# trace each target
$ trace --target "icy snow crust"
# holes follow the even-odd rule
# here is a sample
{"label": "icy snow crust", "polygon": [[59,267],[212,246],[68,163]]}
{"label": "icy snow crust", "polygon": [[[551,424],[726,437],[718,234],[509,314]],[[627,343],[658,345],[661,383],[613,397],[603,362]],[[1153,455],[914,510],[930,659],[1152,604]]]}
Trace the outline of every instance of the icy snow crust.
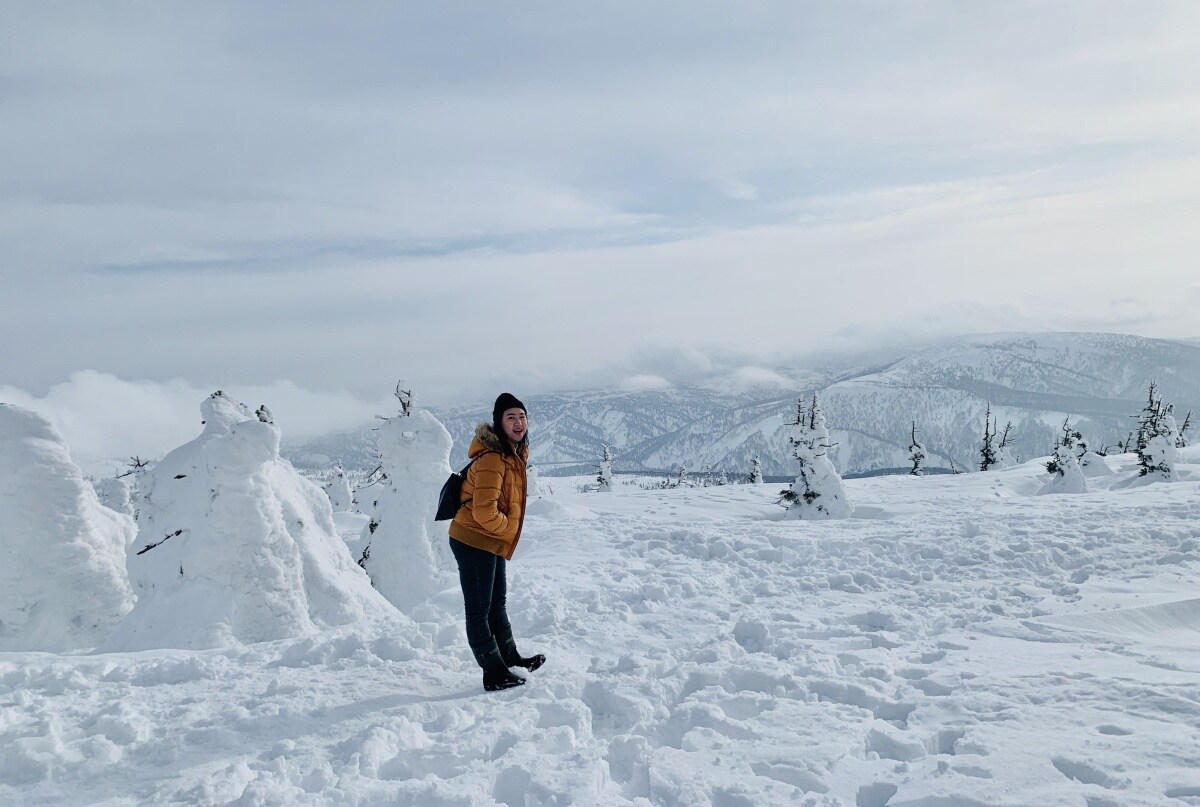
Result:
{"label": "icy snow crust", "polygon": [[374,590],[335,530],[330,502],[323,490],[300,475],[279,454],[280,431],[273,423],[262,422],[244,406],[218,391],[201,405],[205,429],[199,437],[168,454],[147,476],[141,498],[138,537],[128,553],[127,566],[139,600],[133,610],[101,648],[106,651],[169,648],[197,649],[301,636],[338,625],[367,624],[386,618],[402,619]]}
{"label": "icy snow crust", "polygon": [[102,506],[91,484],[84,479],[57,430],[39,414],[8,404],[0,404],[0,650],[66,651],[96,646],[133,605],[133,595],[123,570],[125,549],[135,533],[132,519]]}
{"label": "icy snow crust", "polygon": [[509,608],[523,651],[548,653],[550,661],[521,689],[485,695],[467,650],[456,589],[439,594],[445,611],[408,628],[350,627],[234,649],[69,656],[0,653],[0,803],[396,805],[845,805],[853,807],[1185,805],[1200,800],[1200,615],[1195,583],[1200,567],[1200,451],[1180,451],[1177,482],[1117,487],[1136,473],[1132,456],[1104,459],[1114,474],[1089,478],[1090,493],[1038,497],[1047,475],[1040,461],[980,475],[847,479],[853,518],[818,522],[789,520],[773,502],[779,485],[641,490],[620,478],[612,494],[558,493],[532,507],[510,574]]}

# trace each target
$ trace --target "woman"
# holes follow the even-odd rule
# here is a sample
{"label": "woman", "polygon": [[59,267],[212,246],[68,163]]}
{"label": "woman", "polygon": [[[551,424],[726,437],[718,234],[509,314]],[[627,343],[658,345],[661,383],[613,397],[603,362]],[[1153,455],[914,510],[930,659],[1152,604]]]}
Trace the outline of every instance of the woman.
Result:
{"label": "woman", "polygon": [[522,657],[517,651],[506,611],[506,563],[514,553],[523,525],[527,489],[528,427],[525,407],[515,396],[503,392],[495,402],[491,424],[480,423],[467,453],[472,462],[463,484],[460,507],[449,528],[450,544],[458,565],[465,606],[467,639],[483,673],[484,690],[493,691],[523,685],[525,679],[510,672],[510,666],[535,670],[545,662],[545,656]]}

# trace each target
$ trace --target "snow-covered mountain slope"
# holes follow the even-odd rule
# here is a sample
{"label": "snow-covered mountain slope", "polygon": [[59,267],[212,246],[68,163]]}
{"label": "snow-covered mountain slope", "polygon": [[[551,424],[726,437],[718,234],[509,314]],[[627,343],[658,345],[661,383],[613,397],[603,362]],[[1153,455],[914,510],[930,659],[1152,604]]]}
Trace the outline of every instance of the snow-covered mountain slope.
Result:
{"label": "snow-covered mountain slope", "polygon": [[[833,457],[843,474],[906,466],[912,420],[928,450],[928,466],[970,468],[977,465],[985,411],[989,403],[1001,429],[1011,420],[1015,450],[1023,458],[1048,454],[1068,414],[1095,448],[1125,439],[1144,401],[1148,382],[1156,379],[1166,400],[1175,404],[1180,417],[1190,408],[1200,409],[1200,346],[1124,335],[1068,333],[999,335],[962,338],[911,355],[885,367],[845,368],[812,375],[812,387],[783,390],[776,388],[730,394],[707,388],[685,388],[637,392],[601,391],[525,397],[531,412],[532,459],[547,473],[593,470],[605,444],[615,447],[617,471],[701,469],[706,465],[739,477],[749,472],[753,455],[759,455],[767,475],[795,475],[785,423],[795,411],[797,397],[819,390],[836,447]],[[377,464],[369,427],[289,447],[287,454],[298,466],[316,469],[337,461],[367,471]],[[465,463],[464,450],[477,421],[488,416],[490,401],[477,408],[435,411],[455,438],[454,465]]]}
{"label": "snow-covered mountain slope", "polygon": [[823,392],[829,420],[841,429],[839,466],[855,470],[904,464],[896,435],[907,435],[914,419],[929,451],[935,455],[953,458],[960,468],[977,466],[985,413],[989,404],[1001,430],[1012,421],[1012,441],[1019,457],[1041,456],[1049,453],[1068,415],[1095,449],[1124,440],[1134,425],[1133,417],[1145,403],[1148,383],[1156,380],[1166,399],[1185,411],[1200,404],[1200,348],[1179,343],[1112,334],[1039,334],[971,338],[917,353],[882,372],[840,382]]}
{"label": "snow-covered mountain slope", "polygon": [[1194,583],[1200,571],[1200,446],[1182,451],[1180,482],[1137,485],[1131,456],[1103,458],[1113,474],[1095,478],[1091,494],[1037,496],[1048,475],[1037,462],[986,474],[848,479],[855,517],[822,522],[789,521],[773,503],[779,485],[642,490],[620,477],[612,494],[581,494],[562,479],[555,495],[532,502],[520,548],[509,567],[509,609],[521,647],[550,658],[523,688],[484,694],[464,637],[457,585],[436,596],[409,626],[350,625],[302,638],[210,650],[68,655],[0,652],[0,804],[472,805],[681,805],[853,807],[1187,805],[1200,798],[1200,608]]}

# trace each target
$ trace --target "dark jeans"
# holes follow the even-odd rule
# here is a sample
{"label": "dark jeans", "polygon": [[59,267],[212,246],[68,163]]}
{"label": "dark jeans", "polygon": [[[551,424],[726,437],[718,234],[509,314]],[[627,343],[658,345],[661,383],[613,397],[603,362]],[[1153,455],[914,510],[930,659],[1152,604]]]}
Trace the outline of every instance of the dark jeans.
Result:
{"label": "dark jeans", "polygon": [[450,546],[458,564],[460,581],[464,599],[467,637],[472,650],[478,653],[486,650],[496,642],[501,648],[512,641],[512,630],[506,611],[506,559],[450,538]]}

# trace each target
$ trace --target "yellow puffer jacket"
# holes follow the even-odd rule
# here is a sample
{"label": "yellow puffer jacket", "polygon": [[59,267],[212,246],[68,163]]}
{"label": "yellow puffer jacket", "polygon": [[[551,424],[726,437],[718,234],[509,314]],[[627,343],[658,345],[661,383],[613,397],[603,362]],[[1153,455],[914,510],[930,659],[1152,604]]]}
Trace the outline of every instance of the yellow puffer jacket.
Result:
{"label": "yellow puffer jacket", "polygon": [[501,454],[500,439],[489,424],[480,422],[468,451],[468,457],[473,460],[463,484],[461,500],[463,504],[449,526],[449,536],[461,542],[510,560],[519,540],[523,524],[527,492],[526,464],[528,449],[523,445],[515,456]]}

